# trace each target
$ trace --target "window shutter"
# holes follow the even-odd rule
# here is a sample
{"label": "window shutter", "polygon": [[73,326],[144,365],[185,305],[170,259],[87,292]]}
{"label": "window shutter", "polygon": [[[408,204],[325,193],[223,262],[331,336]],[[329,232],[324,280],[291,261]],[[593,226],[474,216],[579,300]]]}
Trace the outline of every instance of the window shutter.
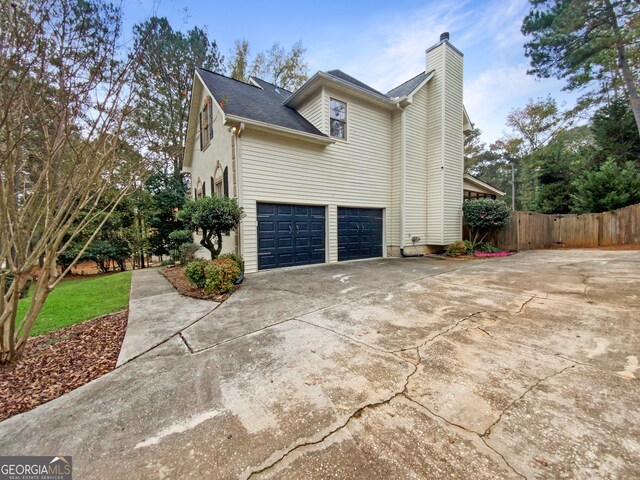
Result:
{"label": "window shutter", "polygon": [[223,178],[223,187],[224,195],[225,197],[229,197],[229,190],[228,171],[228,167],[224,167]]}
{"label": "window shutter", "polygon": [[200,150],[202,151],[204,148],[204,141],[202,132],[203,124],[202,112],[199,112],[198,127],[198,132],[200,143]]}
{"label": "window shutter", "polygon": [[213,109],[212,104],[208,104],[208,126],[209,132],[208,132],[210,141],[213,137]]}

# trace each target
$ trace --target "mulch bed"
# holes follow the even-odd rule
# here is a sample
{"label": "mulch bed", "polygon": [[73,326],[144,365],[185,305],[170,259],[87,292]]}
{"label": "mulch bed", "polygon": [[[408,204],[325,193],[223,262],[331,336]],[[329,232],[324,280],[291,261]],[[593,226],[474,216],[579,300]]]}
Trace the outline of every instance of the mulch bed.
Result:
{"label": "mulch bed", "polygon": [[0,367],[0,421],[38,406],[79,387],[101,376],[115,368],[127,325],[128,310],[108,315],[69,326],[28,340],[24,356],[15,364],[5,367]]}
{"label": "mulch bed", "polygon": [[168,267],[160,269],[160,272],[173,286],[181,295],[199,299],[209,300],[217,302],[223,302],[236,290],[241,287],[237,284],[234,289],[222,295],[215,295],[209,294],[203,289],[195,286],[185,277],[184,273],[185,267]]}

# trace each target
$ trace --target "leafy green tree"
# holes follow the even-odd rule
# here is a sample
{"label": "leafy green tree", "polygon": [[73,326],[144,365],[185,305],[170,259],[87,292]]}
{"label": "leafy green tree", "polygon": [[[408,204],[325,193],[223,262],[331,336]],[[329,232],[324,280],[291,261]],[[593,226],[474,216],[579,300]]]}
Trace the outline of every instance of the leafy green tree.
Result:
{"label": "leafy green tree", "polygon": [[587,171],[578,176],[573,183],[576,193],[572,195],[574,202],[573,213],[597,213],[605,211],[610,211],[640,202],[640,169],[631,162],[619,167],[613,159],[609,159],[596,170]]}
{"label": "leafy green tree", "polygon": [[561,132],[552,142],[533,153],[533,160],[538,170],[538,187],[533,210],[548,214],[555,214],[570,213],[573,201],[572,195],[576,192],[571,180],[591,165],[591,138],[588,126],[582,126]]}
{"label": "leafy green tree", "polygon": [[232,56],[228,64],[231,77],[241,81],[247,81],[249,76],[254,76],[265,80],[285,90],[293,91],[300,87],[308,78],[308,66],[304,58],[305,49],[300,41],[292,45],[291,49],[287,51],[277,42],[264,52],[258,52],[250,63],[249,56],[250,47],[246,40],[236,42]]}
{"label": "leafy green tree", "polygon": [[481,136],[482,132],[478,127],[464,133],[464,159],[465,171],[470,171],[482,160],[480,160],[483,154],[486,150],[486,144],[482,141]]}
{"label": "leafy green tree", "polygon": [[530,58],[531,66],[529,73],[541,78],[556,77],[567,81],[566,90],[579,90],[589,85],[595,85],[596,89],[583,96],[585,103],[600,103],[608,98],[610,92],[624,87],[634,116],[638,132],[640,132],[640,101],[638,91],[638,65],[640,61],[640,2],[625,0],[530,0],[531,10],[523,21],[522,33],[530,38],[525,45],[525,55]]}
{"label": "leafy green tree", "polygon": [[186,127],[188,119],[189,96],[195,68],[201,67],[216,71],[224,71],[223,57],[219,53],[216,42],[209,40],[206,28],[195,27],[185,33],[173,29],[165,17],[154,17],[134,26],[134,38],[136,47],[144,46],[144,53],[141,57],[141,63],[135,73],[135,80],[139,87],[130,135],[152,155],[159,169],[178,177],[182,169]]}
{"label": "leafy green tree", "polygon": [[216,259],[222,250],[222,235],[228,231],[235,230],[244,216],[243,208],[239,206],[235,198],[230,198],[222,196],[211,196],[187,201],[179,214],[180,220],[184,222],[185,227],[195,232],[200,231],[202,235],[200,244],[210,251],[211,259]]}
{"label": "leafy green tree", "polygon": [[169,255],[171,247],[169,237],[174,230],[184,230],[184,224],[178,217],[177,212],[186,202],[187,190],[183,179],[164,172],[157,172],[148,178],[145,184],[145,189],[151,194],[150,205],[145,219],[150,231],[149,236],[150,249],[154,255]]}
{"label": "leafy green tree", "polygon": [[227,66],[228,68],[230,77],[234,79],[246,82],[248,78],[249,58],[249,45],[247,40],[243,39],[244,40],[236,40],[232,54],[232,55]]}
{"label": "leafy green tree", "polygon": [[624,99],[617,97],[598,110],[592,117],[591,128],[596,147],[598,159],[601,163],[608,158],[614,159],[619,165],[629,161],[635,161],[640,167],[640,137],[637,131],[633,115],[627,103]]}

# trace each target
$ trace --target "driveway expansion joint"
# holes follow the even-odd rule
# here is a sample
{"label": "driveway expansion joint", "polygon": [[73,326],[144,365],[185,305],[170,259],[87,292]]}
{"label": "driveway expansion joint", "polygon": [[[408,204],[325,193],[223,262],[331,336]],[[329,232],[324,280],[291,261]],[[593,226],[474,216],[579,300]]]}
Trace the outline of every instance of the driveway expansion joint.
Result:
{"label": "driveway expansion joint", "polygon": [[[192,353],[199,353],[207,351],[224,344],[240,339],[276,326],[285,323],[296,320],[301,321],[298,317],[311,314],[330,308],[337,306],[344,305],[358,301],[358,299],[353,299],[342,302],[339,302],[326,306],[321,307],[307,312],[300,313],[293,317],[287,318],[270,324],[255,330],[230,338],[221,341],[211,345],[198,349],[194,349]],[[304,323],[315,326],[317,325],[304,321]],[[179,332],[181,333],[191,326],[190,324],[189,326]]]}

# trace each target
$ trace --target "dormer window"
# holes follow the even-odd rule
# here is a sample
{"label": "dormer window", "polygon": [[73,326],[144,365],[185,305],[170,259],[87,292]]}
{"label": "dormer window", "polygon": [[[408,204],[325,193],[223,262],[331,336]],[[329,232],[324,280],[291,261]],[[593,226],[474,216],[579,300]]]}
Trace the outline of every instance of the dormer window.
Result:
{"label": "dormer window", "polygon": [[330,136],[342,139],[346,139],[347,106],[345,102],[340,101],[330,97]]}
{"label": "dormer window", "polygon": [[207,97],[205,101],[204,107],[200,114],[200,143],[201,151],[203,151],[209,146],[210,142],[213,137],[213,112],[212,101],[211,97]]}

